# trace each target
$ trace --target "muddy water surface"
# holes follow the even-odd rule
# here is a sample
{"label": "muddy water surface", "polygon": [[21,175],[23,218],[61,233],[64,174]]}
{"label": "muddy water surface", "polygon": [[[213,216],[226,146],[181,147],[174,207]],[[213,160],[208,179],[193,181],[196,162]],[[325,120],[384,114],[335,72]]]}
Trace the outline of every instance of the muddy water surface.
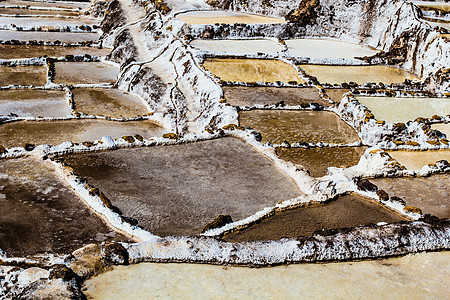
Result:
{"label": "muddy water surface", "polygon": [[241,140],[233,138],[221,138],[223,139],[179,145],[129,149],[104,152],[69,155],[65,157],[65,161],[90,183],[97,187],[127,216],[137,219],[140,225],[154,234],[162,236],[175,235],[198,235],[204,227],[220,214],[231,215],[234,221],[250,216],[267,206],[274,206],[278,201],[294,198],[301,194],[293,181],[275,167],[273,163]]}
{"label": "muddy water surface", "polygon": [[225,86],[223,88],[227,102],[232,105],[241,107],[259,105],[274,105],[284,101],[284,105],[295,106],[304,104],[317,103],[323,106],[331,106],[328,102],[322,100],[316,88],[287,88],[265,87],[249,87]]}
{"label": "muddy water surface", "polygon": [[106,64],[99,62],[56,62],[55,65],[55,76],[54,81],[55,83],[72,84],[88,84],[111,83],[115,82],[119,73],[119,69],[111,65]]}
{"label": "muddy water surface", "polygon": [[42,66],[28,66],[6,67],[2,66],[0,69],[0,86],[17,85],[21,85],[28,86],[32,85],[37,86],[44,86],[47,82],[47,71],[46,67]]}
{"label": "muddy water surface", "polygon": [[354,195],[346,195],[339,198],[326,204],[303,208],[296,209],[276,214],[273,216],[259,223],[241,231],[225,236],[225,240],[231,242],[261,241],[266,240],[277,240],[286,237],[310,236],[316,231],[348,227],[352,227],[374,223],[383,222],[391,223],[406,220],[399,215],[386,209],[377,203]]}
{"label": "muddy water surface", "polygon": [[277,148],[276,152],[279,157],[284,160],[292,163],[299,167],[309,171],[311,176],[316,177],[321,177],[327,175],[327,168],[330,167],[347,168],[358,164],[361,157],[367,148],[365,147],[342,147],[330,148],[327,147],[323,148],[313,148],[309,149],[295,148]]}
{"label": "muddy water surface", "polygon": [[113,89],[89,89],[81,88],[73,90],[74,100],[76,107],[76,111],[92,115],[99,115],[108,116],[114,118],[132,118],[141,115],[145,115],[149,112],[143,103],[142,100],[135,96]]}
{"label": "muddy water surface", "polygon": [[61,253],[68,253],[87,244],[98,243],[108,240],[126,241],[125,238],[109,229],[98,217],[93,214],[69,188],[59,180],[51,166],[33,158],[0,161],[0,211],[0,248],[6,251],[8,255],[21,257],[47,251]]}
{"label": "muddy water surface", "polygon": [[0,93],[0,115],[7,115],[11,113],[18,115],[20,117],[36,117],[40,116],[47,117],[62,117],[72,114],[68,102],[65,98],[66,94],[64,91],[44,90],[2,90]]}
{"label": "muddy water surface", "polygon": [[277,81],[286,82],[293,81],[301,83],[305,82],[298,76],[297,71],[291,66],[286,63],[280,61],[274,60],[241,59],[240,59],[207,59],[204,64],[205,68],[221,79],[225,81],[259,82],[273,82]]}
{"label": "muddy water surface", "polygon": [[429,118],[434,115],[445,116],[450,114],[450,98],[407,98],[385,97],[359,97],[355,97],[359,102],[367,107],[374,115],[377,120],[383,120],[389,123],[396,123],[400,122],[405,123],[409,121],[414,121],[416,118],[421,117]]}
{"label": "muddy water surface", "polygon": [[0,143],[6,148],[23,146],[24,143],[31,143],[37,145],[45,144],[54,145],[58,145],[63,142],[70,141],[79,143],[86,141],[100,140],[104,136],[110,136],[114,138],[120,138],[126,135],[132,135],[139,134],[146,138],[160,136],[166,131],[151,121],[142,121],[120,122],[101,120],[66,120],[64,121],[25,121],[9,123],[0,125]]}
{"label": "muddy water surface", "polygon": [[109,55],[110,49],[101,49],[93,47],[74,47],[52,46],[43,46],[21,45],[0,45],[0,58],[4,59],[25,58],[40,57],[44,56],[53,57],[62,57],[66,55],[83,55],[88,54],[92,56],[104,56]]}
{"label": "muddy water surface", "polygon": [[284,20],[270,17],[242,13],[227,11],[207,11],[201,10],[203,11],[193,11],[179,14],[175,17],[188,24],[205,24],[213,25],[217,23],[224,24],[232,24],[236,23],[251,24],[266,24],[287,23]]}
{"label": "muddy water surface", "polygon": [[336,66],[314,65],[300,65],[301,68],[308,74],[318,78],[319,82],[323,83],[337,84],[355,82],[361,85],[368,82],[377,83],[382,82],[386,84],[397,83],[402,83],[405,79],[418,80],[420,79],[413,74],[397,68],[386,66]]}
{"label": "muddy water surface", "polygon": [[243,111],[239,112],[239,122],[241,127],[250,127],[261,133],[263,143],[268,142],[280,144],[286,141],[293,143],[301,141],[311,143],[317,143],[321,142],[326,143],[346,144],[359,141],[359,138],[353,128],[346,124],[334,113],[322,111],[289,111],[253,110],[251,111]]}
{"label": "muddy water surface", "polygon": [[396,196],[401,198],[408,204],[419,208],[424,212],[422,213],[431,214],[443,218],[450,218],[450,174],[441,174],[428,177],[404,178],[381,178],[370,180],[373,183],[378,186],[378,188],[386,191],[391,197]]}

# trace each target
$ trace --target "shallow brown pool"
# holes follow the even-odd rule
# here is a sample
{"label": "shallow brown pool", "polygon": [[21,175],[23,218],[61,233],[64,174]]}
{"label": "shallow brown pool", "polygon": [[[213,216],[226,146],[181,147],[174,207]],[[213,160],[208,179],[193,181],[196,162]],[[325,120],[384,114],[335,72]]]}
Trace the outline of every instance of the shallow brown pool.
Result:
{"label": "shallow brown pool", "polygon": [[311,142],[316,143],[320,142],[327,143],[340,143],[345,144],[359,141],[357,134],[350,126],[345,123],[334,113],[323,111],[293,111],[255,110],[250,111],[241,111],[239,114],[239,122],[241,127],[250,127],[261,133],[263,143],[268,142],[280,144],[286,141],[293,143],[301,141],[310,143]]}
{"label": "shallow brown pool", "polygon": [[15,114],[20,117],[36,117],[40,116],[45,117],[62,117],[70,115],[71,111],[68,102],[65,98],[66,94],[64,91],[46,90],[27,90],[29,89],[21,90],[13,89],[11,90],[0,90],[0,115],[7,115],[11,113]]}
{"label": "shallow brown pool", "polygon": [[106,240],[127,241],[126,238],[116,233],[105,225],[97,216],[93,214],[69,188],[58,179],[52,167],[42,161],[32,158],[0,161],[0,212],[0,248],[6,251],[9,256],[24,256],[36,254],[41,252],[68,253],[87,244],[94,243],[99,243]]}
{"label": "shallow brown pool", "polygon": [[358,226],[381,222],[398,222],[406,219],[386,209],[377,203],[355,195],[346,195],[339,198],[326,204],[291,210],[277,214],[259,223],[241,231],[227,235],[224,239],[230,242],[242,242],[264,240],[277,240],[284,237],[310,236],[316,231]]}
{"label": "shallow brown pool", "polygon": [[328,95],[334,102],[339,103],[340,103],[342,99],[344,94],[350,92],[350,89],[325,89],[326,95]]}
{"label": "shallow brown pool", "polygon": [[228,103],[234,106],[239,106],[241,107],[257,105],[275,105],[283,101],[285,105],[296,106],[304,104],[317,103],[323,106],[331,106],[328,102],[323,101],[319,95],[318,90],[314,88],[287,88],[265,87],[251,87],[229,86],[225,86],[223,89]]}
{"label": "shallow brown pool", "polygon": [[55,83],[70,84],[89,84],[110,83],[114,83],[117,79],[119,73],[119,69],[111,65],[99,62],[56,62],[55,65],[55,77],[54,79]]}
{"label": "shallow brown pool", "polygon": [[62,57],[66,55],[83,55],[88,54],[92,56],[106,56],[110,51],[110,49],[101,49],[93,47],[73,47],[55,46],[23,45],[0,45],[0,58],[4,59],[27,58],[47,56],[50,57]]}
{"label": "shallow brown pool", "polygon": [[404,178],[379,178],[371,180],[378,188],[386,191],[391,197],[396,196],[402,198],[409,205],[419,207],[425,213],[432,214],[442,218],[450,218],[450,174],[441,174],[428,177]]}
{"label": "shallow brown pool", "polygon": [[137,97],[115,89],[98,89],[80,88],[73,90],[74,98],[77,112],[93,115],[99,115],[108,116],[114,118],[131,118],[140,115],[145,115],[149,113],[146,107],[143,103],[142,100]]}
{"label": "shallow brown pool", "polygon": [[316,177],[326,176],[328,167],[332,167],[347,168],[358,164],[361,157],[364,153],[367,147],[338,147],[332,148],[326,147],[324,148],[312,148],[308,149],[298,148],[277,148],[276,151],[277,155],[282,159],[286,161],[291,162],[299,167],[302,167],[309,171],[311,176]]}
{"label": "shallow brown pool", "polygon": [[110,136],[114,138],[121,138],[122,136],[140,134],[145,138],[149,138],[162,135],[165,130],[151,121],[141,121],[119,122],[100,120],[67,120],[63,121],[26,121],[7,123],[0,125],[0,144],[7,148],[23,146],[26,143],[31,143],[37,145],[47,144],[52,145],[58,145],[63,142],[70,141],[79,143],[86,141],[99,140],[104,136]]}
{"label": "shallow brown pool", "polygon": [[38,86],[44,86],[47,82],[47,69],[43,66],[27,66],[5,67],[3,65],[0,69],[0,86],[16,85],[31,86],[31,85]]}
{"label": "shallow brown pool", "polygon": [[381,82],[386,84],[397,83],[401,83],[405,81],[405,79],[413,80],[417,80],[421,79],[409,72],[395,67],[374,65],[370,66],[338,66],[316,65],[299,65],[306,73],[315,77],[323,84],[325,83],[336,84],[355,82],[361,85],[368,82],[377,83]]}
{"label": "shallow brown pool", "polygon": [[250,216],[267,206],[274,206],[278,201],[294,198],[301,194],[294,182],[274,166],[272,162],[241,140],[233,138],[222,138],[222,139],[170,146],[161,146],[71,155],[65,156],[65,161],[90,183],[97,187],[127,216],[137,219],[140,225],[151,232],[161,236],[174,235],[199,235],[203,227],[220,214],[231,215],[234,221]]}
{"label": "shallow brown pool", "polygon": [[290,65],[281,61],[275,60],[242,59],[207,59],[204,64],[205,68],[224,81],[258,82],[273,82],[277,81],[286,82],[294,81],[300,83],[305,83],[299,76],[296,70]]}

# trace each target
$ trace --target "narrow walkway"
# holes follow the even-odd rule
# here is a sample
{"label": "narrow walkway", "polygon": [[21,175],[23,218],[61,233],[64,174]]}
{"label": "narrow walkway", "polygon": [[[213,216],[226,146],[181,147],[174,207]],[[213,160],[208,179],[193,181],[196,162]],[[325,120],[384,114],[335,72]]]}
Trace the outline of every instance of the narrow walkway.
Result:
{"label": "narrow walkway", "polygon": [[153,69],[158,76],[169,86],[173,86],[175,85],[184,96],[188,102],[188,111],[187,115],[188,119],[187,124],[189,133],[190,132],[198,133],[201,129],[198,128],[194,119],[199,113],[198,109],[194,103],[194,99],[197,97],[191,87],[184,84],[178,80],[178,75],[173,64],[170,57],[164,53],[155,59],[155,54],[150,51],[147,46],[145,33],[141,30],[140,25],[142,19],[145,18],[145,12],[143,8],[132,4],[130,0],[119,0],[126,17],[129,30],[138,53],[138,58],[140,62],[148,62],[145,65]]}

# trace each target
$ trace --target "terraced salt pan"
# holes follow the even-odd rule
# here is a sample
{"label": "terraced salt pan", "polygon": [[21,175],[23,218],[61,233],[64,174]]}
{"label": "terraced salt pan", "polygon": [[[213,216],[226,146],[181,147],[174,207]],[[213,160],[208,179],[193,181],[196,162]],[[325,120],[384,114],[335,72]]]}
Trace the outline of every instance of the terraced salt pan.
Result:
{"label": "terraced salt pan", "polygon": [[367,107],[374,115],[377,120],[383,120],[389,123],[394,123],[401,122],[405,123],[409,121],[413,121],[419,117],[431,118],[434,115],[445,116],[450,114],[450,98],[408,98],[386,97],[359,97],[355,97],[359,102]]}
{"label": "terraced salt pan", "polygon": [[301,68],[307,73],[317,78],[322,84],[326,83],[335,84],[354,82],[361,85],[368,82],[377,83],[382,82],[386,84],[397,83],[401,83],[405,81],[405,79],[412,80],[421,80],[417,76],[404,70],[388,66],[337,66],[315,65],[300,65]]}
{"label": "terraced salt pan", "polygon": [[230,86],[224,86],[223,88],[227,102],[228,103],[234,106],[244,107],[247,106],[251,107],[255,105],[275,105],[283,101],[285,105],[296,106],[304,104],[317,103],[323,106],[330,106],[330,103],[323,101],[316,88],[287,88],[265,87],[252,87]]}
{"label": "terraced salt pan", "polygon": [[44,7],[52,8],[75,9],[85,9],[89,8],[90,4],[90,2],[80,2],[58,1],[36,1],[16,0],[8,0],[1,2],[1,5],[6,6],[28,6],[40,8],[46,8]]}
{"label": "terraced salt pan", "polygon": [[113,89],[96,89],[81,88],[73,90],[74,100],[77,112],[93,115],[101,115],[116,118],[132,118],[141,115],[145,115],[149,113],[146,107],[138,97]]}
{"label": "terraced salt pan", "polygon": [[47,82],[47,71],[46,67],[42,66],[20,66],[12,67],[0,66],[0,86],[17,85],[23,85],[28,86],[32,85],[37,86],[44,86]]}
{"label": "terraced salt pan", "polygon": [[242,13],[226,11],[213,11],[202,10],[198,11],[192,11],[176,15],[176,18],[188,24],[213,25],[217,23],[224,24],[232,24],[236,23],[247,24],[268,24],[287,23],[284,20],[270,17]]}
{"label": "terraced salt pan", "polygon": [[301,83],[305,83],[299,76],[296,70],[291,66],[281,61],[275,60],[240,59],[207,59],[204,64],[205,68],[221,79],[225,81],[259,82],[273,82],[277,81],[286,82],[293,81]]}
{"label": "terraced salt pan", "polygon": [[269,40],[259,39],[253,40],[195,40],[190,43],[190,45],[203,51],[215,52],[236,53],[242,54],[247,53],[258,53],[258,52],[271,54],[275,54],[283,49],[280,45],[273,41]]}
{"label": "terraced salt pan", "polygon": [[0,125],[0,140],[2,145],[7,148],[16,147],[20,147],[27,143],[39,145],[43,144],[58,145],[64,142],[69,141],[80,143],[86,141],[100,140],[104,136],[110,136],[114,138],[122,138],[122,136],[139,134],[146,138],[160,136],[166,131],[151,121],[142,121],[120,122],[101,120],[66,120],[64,121],[26,121],[7,123]]}
{"label": "terraced salt pan", "polygon": [[66,55],[83,55],[88,54],[92,56],[105,56],[109,54],[111,50],[106,48],[101,49],[94,47],[74,47],[52,46],[28,45],[0,45],[0,58],[3,59],[29,58],[46,56],[51,57],[62,57]]}
{"label": "terraced salt pan", "polygon": [[99,39],[99,33],[80,33],[60,32],[28,31],[6,30],[0,30],[0,40],[5,41],[9,40],[28,41],[37,41],[52,42],[59,41],[63,43],[79,43],[87,41],[95,41]]}
{"label": "terraced salt pan", "polygon": [[428,10],[437,11],[445,13],[450,12],[450,3],[439,1],[411,1],[416,5],[420,7],[420,8],[424,10]]}
{"label": "terraced salt pan", "polygon": [[0,115],[8,115],[11,113],[15,114],[20,117],[36,117],[40,116],[45,117],[63,117],[72,114],[68,102],[65,98],[67,94],[63,91],[41,90],[0,90]]}
{"label": "terraced salt pan", "polygon": [[435,124],[431,125],[431,129],[433,129],[438,130],[446,135],[447,139],[450,139],[450,124],[448,123],[446,124]]}
{"label": "terraced salt pan", "polygon": [[286,141],[293,143],[301,141],[311,143],[325,143],[346,144],[360,141],[354,129],[341,120],[337,115],[331,112],[321,111],[305,111],[253,110],[251,111],[243,111],[239,112],[239,122],[242,127],[250,127],[261,133],[263,143],[269,142],[273,143],[280,144]]}
{"label": "terraced salt pan", "polygon": [[337,147],[333,148],[327,147],[322,148],[311,148],[307,149],[299,148],[277,148],[276,151],[277,155],[283,160],[293,163],[300,168],[304,168],[309,171],[311,176],[316,177],[321,177],[327,175],[327,168],[330,167],[346,168],[357,165],[362,156],[367,148],[365,147]]}
{"label": "terraced salt pan", "polygon": [[431,151],[388,151],[389,155],[393,158],[397,160],[400,164],[404,166],[409,170],[420,170],[424,166],[429,164],[433,164],[441,160],[446,160],[450,163],[450,150],[435,150]]}
{"label": "terraced salt pan", "polygon": [[97,187],[127,216],[138,220],[140,226],[157,235],[163,236],[174,235],[199,235],[203,227],[212,221],[220,214],[230,215],[236,221],[250,216],[268,206],[272,206],[282,200],[295,198],[301,194],[294,182],[274,166],[272,162],[241,140],[233,138],[222,138],[222,139],[170,146],[158,146],[146,148],[123,149],[114,151],[67,155],[64,160],[91,184]]}
{"label": "terraced salt pan", "polygon": [[288,237],[295,238],[299,236],[311,236],[316,231],[327,230],[331,229],[353,227],[361,225],[374,224],[381,222],[391,223],[406,220],[397,214],[386,209],[376,202],[354,195],[346,195],[326,204],[295,209],[279,213],[248,228],[225,236],[225,240],[231,242],[265,241],[270,240],[278,240],[284,237]]}
{"label": "terraced salt pan", "polygon": [[370,56],[374,55],[379,51],[374,48],[362,45],[346,42],[336,40],[318,39],[294,39],[292,40],[285,40],[285,42],[291,55],[300,57],[319,58],[338,58],[351,59],[358,57]]}
{"label": "terraced salt pan", "polygon": [[124,237],[112,231],[96,216],[92,214],[76,195],[57,177],[51,165],[33,158],[0,161],[0,210],[4,213],[0,214],[0,248],[6,251],[8,255],[21,257],[46,251],[54,253],[68,253],[89,243],[99,243],[106,240],[127,241]]}
{"label": "terraced salt pan", "polygon": [[448,282],[450,265],[450,252],[434,252],[407,255],[402,257],[367,261],[318,264],[297,264],[267,268],[250,268],[215,266],[200,264],[165,264],[145,263],[128,266],[117,266],[111,271],[93,278],[85,282],[86,294],[89,299],[125,299],[152,298],[181,298],[192,299],[201,298],[234,299],[270,299],[274,298],[287,299],[296,299],[301,295],[317,299],[377,299],[392,298],[419,299],[439,299],[450,293]]}
{"label": "terraced salt pan", "polygon": [[0,14],[3,15],[8,15],[15,16],[13,15],[24,16],[32,16],[30,15],[37,16],[63,16],[74,17],[79,16],[80,13],[75,11],[53,10],[43,10],[41,9],[37,10],[33,9],[11,8],[0,8]]}
{"label": "terraced salt pan", "polygon": [[74,26],[89,25],[91,26],[98,23],[98,20],[86,18],[73,19],[61,18],[37,18],[39,17],[22,18],[8,17],[0,16],[0,26],[4,26],[13,24],[19,27],[33,27],[37,28],[42,26],[43,27],[53,27],[55,28],[69,26]]}
{"label": "terraced salt pan", "polygon": [[450,218],[450,174],[441,174],[428,177],[402,178],[379,178],[371,180],[378,188],[387,192],[391,197],[396,196],[401,198],[409,205],[417,207],[421,209],[424,214],[431,214],[443,218]]}
{"label": "terraced salt pan", "polygon": [[70,84],[72,85],[77,84],[89,84],[110,83],[114,83],[117,79],[119,73],[119,69],[111,65],[99,62],[55,62],[55,74],[54,81],[55,83]]}
{"label": "terraced salt pan", "polygon": [[206,9],[211,8],[204,1],[200,0],[186,0],[182,1],[176,0],[166,0],[165,3],[175,12],[180,11],[193,10]]}
{"label": "terraced salt pan", "polygon": [[340,103],[343,97],[343,95],[351,91],[349,90],[351,89],[325,89],[326,95],[327,95],[331,98],[330,99],[337,103]]}

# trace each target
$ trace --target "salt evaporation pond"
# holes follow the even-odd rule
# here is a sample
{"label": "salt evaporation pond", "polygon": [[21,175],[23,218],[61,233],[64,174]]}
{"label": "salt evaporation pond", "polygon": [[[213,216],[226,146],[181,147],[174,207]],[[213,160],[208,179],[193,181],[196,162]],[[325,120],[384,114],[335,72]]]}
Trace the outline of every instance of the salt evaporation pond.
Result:
{"label": "salt evaporation pond", "polygon": [[73,85],[78,84],[91,84],[110,83],[114,83],[117,79],[119,73],[119,69],[114,66],[100,62],[55,62],[55,75],[54,82],[56,83],[69,84]]}
{"label": "salt evaporation pond", "polygon": [[33,31],[4,30],[0,30],[0,40],[3,41],[13,40],[24,41],[39,41],[52,42],[59,41],[63,43],[80,43],[88,41],[96,41],[100,38],[98,33],[83,33],[61,32],[55,32]]}
{"label": "salt evaporation pond", "polygon": [[441,218],[450,218],[450,174],[440,174],[427,177],[416,177],[412,178],[408,177],[400,178],[379,178],[371,180],[378,188],[387,192],[390,197],[395,196],[402,198],[406,203],[408,205],[417,207],[421,209],[424,214],[431,214]]}
{"label": "salt evaporation pond", "polygon": [[54,8],[75,9],[79,10],[80,9],[85,9],[89,8],[90,4],[90,2],[80,2],[58,1],[48,1],[50,2],[39,1],[19,0],[7,0],[2,2],[2,3],[5,7],[8,6],[30,6],[30,8],[36,7],[37,8],[43,8],[47,7]]}
{"label": "salt evaporation pond", "polygon": [[9,15],[28,16],[32,16],[30,15],[37,16],[70,16],[74,17],[79,15],[80,13],[76,11],[53,10],[34,9],[12,8],[0,8],[0,14],[3,15]]}
{"label": "salt evaporation pond", "polygon": [[283,49],[279,44],[275,42],[270,40],[258,39],[252,39],[248,40],[195,40],[190,43],[190,45],[203,51],[216,52],[239,53],[237,54],[252,53],[258,53],[258,52],[271,54],[275,54]]}
{"label": "salt evaporation pond", "polygon": [[8,17],[0,16],[0,26],[11,25],[11,24],[15,25],[19,27],[33,27],[37,28],[42,26],[43,27],[49,27],[58,28],[68,26],[74,26],[89,25],[91,26],[98,23],[98,20],[86,18],[71,19],[63,18],[48,18],[28,17],[24,18]]}
{"label": "salt evaporation pond", "polygon": [[111,50],[103,48],[101,49],[94,47],[75,47],[53,46],[27,45],[4,45],[0,44],[0,58],[3,59],[29,58],[46,56],[51,57],[62,57],[66,55],[83,55],[87,54],[93,56],[105,56],[109,54]]}
{"label": "salt evaporation pond", "polygon": [[405,79],[412,80],[421,80],[416,75],[401,69],[393,67],[377,65],[367,66],[338,66],[316,65],[299,65],[306,73],[317,78],[322,83],[337,84],[355,82],[361,85],[368,82],[377,83],[381,82],[386,84],[397,83],[401,83],[405,81]]}
{"label": "salt evaporation pond", "polygon": [[354,195],[346,195],[338,198],[325,204],[315,205],[290,210],[278,213],[248,228],[226,235],[223,239],[229,242],[240,242],[259,241],[278,240],[285,237],[292,238],[296,238],[300,236],[311,236],[317,231],[353,227],[381,222],[392,223],[406,220],[399,215],[385,208],[376,202]]}
{"label": "salt evaporation pond", "polygon": [[228,103],[234,106],[244,107],[246,106],[251,107],[255,105],[273,105],[280,104],[282,101],[285,105],[296,106],[315,103],[325,106],[330,106],[330,103],[322,100],[316,88],[288,88],[266,87],[255,87],[233,86],[224,86],[223,88],[226,99]]}
{"label": "salt evaporation pond", "polygon": [[284,160],[293,163],[299,168],[303,168],[309,171],[311,176],[316,177],[321,177],[327,175],[327,168],[330,167],[347,168],[358,164],[359,161],[367,148],[365,147],[335,147],[313,148],[306,149],[300,148],[280,148],[282,147],[276,149],[277,156]]}
{"label": "salt evaporation pond", "polygon": [[450,163],[450,150],[431,150],[429,151],[388,151],[389,155],[396,160],[402,165],[406,167],[409,170],[419,170],[423,167],[429,164],[433,164],[441,160],[446,160]]}
{"label": "salt evaporation pond", "polygon": [[289,53],[293,56],[315,58],[328,58],[332,59],[335,58],[352,59],[356,57],[373,56],[379,51],[371,47],[337,40],[319,39],[294,39],[292,40],[285,40]]}
{"label": "salt evaporation pond", "polygon": [[79,88],[73,90],[74,100],[77,112],[93,115],[101,115],[116,118],[131,118],[148,114],[149,112],[145,105],[143,103],[141,99],[136,96],[131,95],[115,89],[99,89]]}
{"label": "salt evaporation pond", "polygon": [[450,293],[449,284],[450,257],[449,252],[435,252],[406,255],[402,257],[368,261],[315,264],[302,264],[281,266],[269,268],[254,268],[219,266],[196,264],[166,264],[144,263],[128,266],[116,266],[113,270],[86,281],[84,292],[89,299],[107,299],[172,298],[196,299],[200,298],[235,299],[274,299],[298,299],[300,295],[318,299],[382,299],[393,298],[418,300],[423,299],[441,299]]}
{"label": "salt evaporation pond", "polygon": [[40,116],[45,117],[62,117],[71,115],[71,110],[68,102],[65,98],[67,93],[63,91],[45,90],[29,90],[27,89],[23,90],[13,89],[11,90],[0,90],[0,115],[8,115],[11,113],[15,114],[20,117],[36,117]]}
{"label": "salt evaporation pond", "polygon": [[219,214],[230,215],[236,221],[250,216],[268,206],[273,206],[280,201],[295,198],[301,194],[296,185],[287,175],[275,167],[273,163],[243,141],[235,138],[221,138],[223,139],[176,145],[160,146],[81,154],[65,155],[65,162],[74,168],[77,173],[87,179],[89,183],[99,188],[124,215],[138,220],[140,226],[159,236],[178,235],[199,235],[205,225],[213,221]]}
{"label": "salt evaporation pond", "polygon": [[337,88],[339,89],[325,89],[325,93],[330,97],[330,99],[337,103],[340,103],[343,97],[343,95],[351,91],[350,89],[341,89]]}
{"label": "salt evaporation pond", "polygon": [[0,160],[0,210],[4,213],[0,214],[0,247],[10,256],[22,257],[43,252],[62,253],[68,253],[89,243],[99,243],[106,240],[127,241],[127,239],[111,230],[81,202],[79,198],[60,180],[49,163],[32,158],[5,160]]}
{"label": "salt evaporation pond", "polygon": [[265,16],[242,13],[227,11],[220,11],[218,10],[214,11],[202,10],[197,11],[192,11],[184,13],[177,14],[176,18],[188,24],[209,25],[213,25],[218,23],[223,24],[232,24],[236,23],[245,24],[268,24],[287,23],[284,20]]}
{"label": "salt evaporation pond", "polygon": [[243,111],[239,112],[239,123],[243,128],[250,127],[261,133],[263,143],[269,142],[273,143],[280,144],[286,141],[293,143],[301,141],[311,143],[325,143],[346,144],[360,141],[354,129],[344,122],[335,114],[331,112],[321,111],[298,111],[276,110],[253,110],[251,111]]}
{"label": "salt evaporation pond", "polygon": [[450,123],[446,123],[448,124],[435,124],[431,125],[431,129],[438,130],[446,135],[447,139],[450,139]]}
{"label": "salt evaporation pond", "polygon": [[47,82],[47,71],[46,67],[42,66],[20,66],[12,67],[0,66],[0,86],[16,85],[31,86],[31,85],[38,86],[44,86]]}
{"label": "salt evaporation pond", "polygon": [[419,117],[430,118],[434,115],[445,116],[450,114],[450,98],[408,98],[386,97],[361,97],[359,96],[355,98],[370,110],[374,115],[377,120],[383,120],[389,123],[393,123],[413,121]]}
{"label": "salt evaporation pond", "polygon": [[281,61],[275,60],[242,59],[209,59],[204,62],[205,68],[222,80],[227,81],[256,82],[276,82],[274,81],[288,82],[292,81],[300,83],[305,83],[299,76],[296,70],[288,64]]}
{"label": "salt evaporation pond", "polygon": [[412,1],[415,5],[419,6],[421,9],[431,11],[437,11],[442,13],[446,13],[450,12],[450,3],[439,1]]}
{"label": "salt evaporation pond", "polygon": [[84,120],[45,121],[24,121],[0,124],[0,140],[2,145],[7,148],[16,147],[21,147],[26,143],[31,143],[37,145],[45,144],[54,145],[58,145],[64,142],[69,141],[76,143],[87,141],[99,140],[104,136],[110,136],[113,138],[121,138],[124,136],[139,134],[145,138],[149,138],[162,135],[166,131],[151,121],[141,121],[119,122],[100,120],[93,120],[88,119]]}

